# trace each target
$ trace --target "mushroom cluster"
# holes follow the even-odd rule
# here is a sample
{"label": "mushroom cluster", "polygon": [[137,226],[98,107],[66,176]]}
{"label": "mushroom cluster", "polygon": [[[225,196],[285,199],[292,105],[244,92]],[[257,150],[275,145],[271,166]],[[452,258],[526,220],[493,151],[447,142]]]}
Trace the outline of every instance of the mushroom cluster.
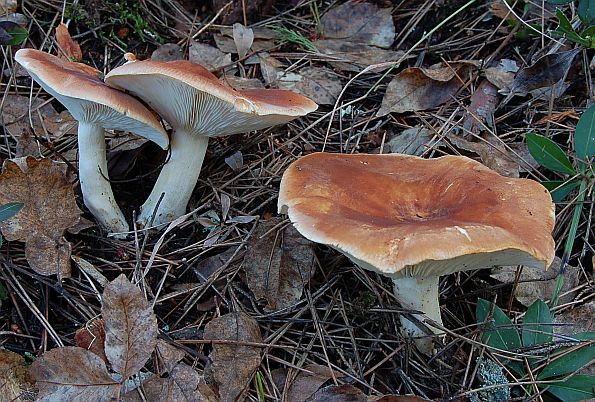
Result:
{"label": "mushroom cluster", "polygon": [[[129,227],[124,216],[115,201],[107,170],[104,129],[128,131],[154,141],[164,149],[170,148],[171,153],[149,197],[142,207],[138,220],[142,227],[148,225],[155,212],[154,225],[159,227],[183,215],[198,178],[205,155],[209,137],[229,135],[261,129],[284,123],[315,110],[318,106],[307,97],[283,90],[258,90],[236,91],[221,84],[214,75],[200,65],[186,61],[163,62],[153,61],[137,61],[132,57],[128,63],[111,71],[105,78],[106,84],[95,75],[89,74],[89,68],[34,49],[20,49],[14,57],[43,88],[65,106],[79,123],[78,135],[79,153],[79,178],[85,204],[101,226],[107,230],[125,237]],[[170,139],[152,110],[124,90],[128,91],[146,103],[162,117],[174,130]]]}
{"label": "mushroom cluster", "polygon": [[430,333],[440,333],[442,323],[439,304],[438,280],[440,276],[461,271],[504,265],[520,265],[546,269],[554,258],[554,242],[551,234],[554,226],[554,206],[548,191],[536,181],[503,177],[478,162],[462,156],[445,156],[434,159],[424,159],[414,156],[395,154],[380,155],[315,153],[301,158],[288,167],[282,178],[278,203],[279,212],[288,215],[296,229],[309,240],[327,245],[341,252],[360,267],[388,276],[393,279],[395,295],[402,305],[414,311],[408,318],[401,316],[402,330],[408,335],[413,336],[418,349],[427,354],[433,353],[432,340],[419,325],[425,320],[421,312],[438,326],[429,325]]}

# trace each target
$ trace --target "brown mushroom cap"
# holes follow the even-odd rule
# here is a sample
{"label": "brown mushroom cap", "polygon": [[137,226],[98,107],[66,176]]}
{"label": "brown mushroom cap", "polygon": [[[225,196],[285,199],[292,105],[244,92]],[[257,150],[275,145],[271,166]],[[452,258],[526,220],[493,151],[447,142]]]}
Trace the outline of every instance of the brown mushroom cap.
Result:
{"label": "brown mushroom cap", "polygon": [[554,225],[554,205],[547,189],[535,181],[503,177],[478,162],[462,156],[446,156],[434,159],[424,159],[414,156],[395,154],[380,155],[315,153],[295,161],[283,175],[279,197],[279,212],[288,214],[295,226],[306,238],[338,249],[364,268],[371,269],[392,277],[443,275],[453,272],[499,265],[520,264],[547,269],[554,257],[554,242],[551,235]]}
{"label": "brown mushroom cap", "polygon": [[108,85],[127,90],[143,99],[165,118],[175,129],[183,128],[187,132],[210,137],[243,133],[284,123],[317,109],[317,104],[306,97],[289,91],[266,89],[236,91],[221,84],[217,77],[200,65],[187,61],[175,61],[167,62],[151,60],[129,62],[111,71],[105,78]]}
{"label": "brown mushroom cap", "polygon": [[129,131],[153,141],[163,148],[167,148],[169,140],[158,119],[150,110],[139,101],[131,96],[108,86],[95,75],[88,74],[93,70],[84,68],[78,63],[74,63],[63,60],[53,55],[34,49],[21,49],[15,54],[15,58],[44,89],[65,105],[77,120],[82,121],[96,123],[107,129],[116,129]]}

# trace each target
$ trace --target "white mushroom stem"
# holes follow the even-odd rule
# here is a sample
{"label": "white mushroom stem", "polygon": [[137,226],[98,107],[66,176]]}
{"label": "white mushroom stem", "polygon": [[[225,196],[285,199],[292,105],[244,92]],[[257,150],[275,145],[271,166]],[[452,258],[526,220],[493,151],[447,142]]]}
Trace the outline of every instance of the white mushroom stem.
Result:
{"label": "white mushroom stem", "polygon": [[[114,195],[108,180],[108,174],[106,154],[105,133],[101,125],[87,122],[79,121],[78,128],[79,172],[79,179],[85,204],[101,226],[111,233],[119,233],[128,232],[129,227],[123,214],[115,201]],[[125,233],[113,237],[120,238],[126,237]]]}
{"label": "white mushroom stem", "polygon": [[[425,314],[414,314],[419,321],[423,322],[426,317],[434,321],[438,324],[442,325],[441,314],[439,304],[439,294],[438,290],[439,276],[430,276],[428,277],[406,277],[393,279],[394,285],[394,292],[403,307],[414,310],[423,312]],[[423,353],[427,355],[433,354],[433,346],[431,337],[415,323],[401,315],[402,332],[409,336],[416,337],[414,341],[418,349]],[[427,327],[436,334],[441,332],[437,329],[429,325]]]}
{"label": "white mushroom stem", "polygon": [[143,227],[148,227],[162,194],[164,194],[151,226],[159,227],[184,214],[188,203],[198,179],[208,144],[208,137],[178,130],[172,136],[170,144],[170,154],[169,159],[163,167],[154,187],[148,198],[142,206],[137,222]]}

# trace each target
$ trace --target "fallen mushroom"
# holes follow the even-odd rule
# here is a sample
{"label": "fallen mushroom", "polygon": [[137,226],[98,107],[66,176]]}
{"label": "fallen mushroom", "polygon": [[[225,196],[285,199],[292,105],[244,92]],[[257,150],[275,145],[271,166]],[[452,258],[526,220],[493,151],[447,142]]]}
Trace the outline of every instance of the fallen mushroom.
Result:
{"label": "fallen mushroom", "polygon": [[109,181],[106,158],[105,129],[110,129],[128,131],[153,141],[163,148],[167,148],[169,139],[156,116],[139,101],[131,96],[108,86],[96,76],[89,74],[89,67],[82,69],[79,63],[72,63],[47,53],[33,49],[19,49],[15,55],[15,60],[24,67],[37,83],[66,107],[78,122],[79,178],[85,204],[101,226],[113,233],[120,233],[119,237],[124,237],[129,227],[123,214],[116,203]]}
{"label": "fallen mushroom", "polygon": [[[430,160],[407,155],[393,154],[384,155],[315,153],[301,158],[288,167],[282,178],[278,204],[279,212],[288,215],[297,230],[308,239],[337,249],[362,268],[377,272],[393,278],[395,296],[407,308],[422,312],[437,324],[442,325],[439,303],[438,282],[440,276],[461,271],[504,265],[521,265],[546,269],[554,258],[554,242],[551,234],[554,224],[554,206],[548,191],[536,181],[503,177],[479,163],[462,156],[446,156]],[[401,316],[403,332],[414,337],[419,350],[428,355],[433,351],[432,340],[417,324]],[[441,332],[430,325],[430,330],[436,334]],[[413,314],[418,320],[423,321],[422,315]]]}
{"label": "fallen mushroom", "polygon": [[[284,123],[316,110],[317,104],[305,97],[288,91],[276,90],[254,90],[236,91],[221,84],[216,77],[200,65],[186,61],[166,62],[148,60],[144,61],[131,61],[111,71],[105,78],[108,85],[128,91],[142,99],[158,112],[173,128],[170,160],[165,164],[149,197],[142,206],[138,221],[140,225],[147,226],[157,208],[153,226],[160,226],[180,216],[184,213],[198,178],[207,148],[209,137],[223,136],[252,131]],[[163,193],[163,198],[156,208]]]}

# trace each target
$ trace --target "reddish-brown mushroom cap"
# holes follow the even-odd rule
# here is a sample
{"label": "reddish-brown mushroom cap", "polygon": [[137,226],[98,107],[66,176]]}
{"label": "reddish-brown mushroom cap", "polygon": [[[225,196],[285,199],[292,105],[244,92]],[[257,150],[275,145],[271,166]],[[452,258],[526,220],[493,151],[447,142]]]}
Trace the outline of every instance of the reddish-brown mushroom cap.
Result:
{"label": "reddish-brown mushroom cap", "polygon": [[174,128],[183,127],[186,131],[210,137],[243,133],[284,123],[309,113],[317,109],[317,104],[306,97],[289,91],[268,89],[237,91],[225,86],[211,73],[199,64],[181,60],[168,62],[150,60],[129,62],[111,71],[105,78],[108,85],[127,90],[143,99],[162,115]]}
{"label": "reddish-brown mushroom cap", "polygon": [[129,131],[153,141],[163,148],[167,148],[169,140],[157,117],[145,106],[135,98],[127,94],[109,87],[95,75],[89,74],[94,70],[89,67],[84,67],[79,63],[69,62],[50,54],[34,49],[20,49],[14,57],[44,89],[66,106],[74,117],[80,121],[88,121],[100,124],[103,128]]}
{"label": "reddish-brown mushroom cap", "polygon": [[338,249],[362,266],[395,278],[406,276],[437,276],[459,271],[499,265],[518,264],[547,268],[554,258],[554,242],[551,235],[554,224],[554,206],[547,190],[536,181],[503,177],[479,163],[462,156],[446,156],[429,160],[407,155],[391,154],[384,155],[315,153],[302,158],[292,164],[283,175],[279,197],[279,212],[288,214],[295,226],[306,238]]}

